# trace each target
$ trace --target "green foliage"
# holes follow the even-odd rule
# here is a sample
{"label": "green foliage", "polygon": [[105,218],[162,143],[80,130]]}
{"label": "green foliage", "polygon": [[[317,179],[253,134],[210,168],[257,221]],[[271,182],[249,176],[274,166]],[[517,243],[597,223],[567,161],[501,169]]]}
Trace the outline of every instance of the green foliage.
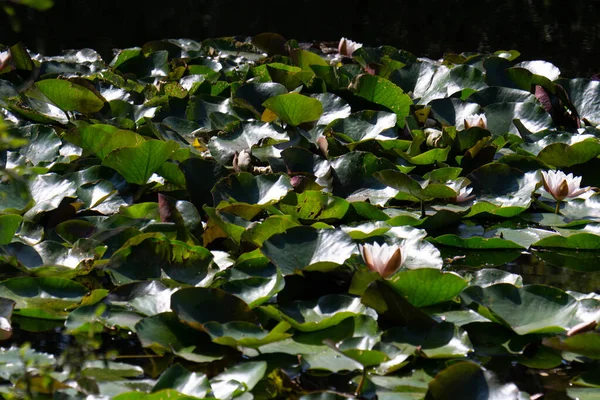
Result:
{"label": "green foliage", "polygon": [[[340,398],[521,399],[545,391],[518,377],[541,372],[587,388],[568,388],[568,396],[596,396],[600,299],[596,294],[600,244],[599,143],[600,92],[596,81],[560,78],[560,69],[544,60],[517,62],[518,52],[448,55],[439,63],[388,46],[359,48],[349,57],[327,48],[315,52],[271,32],[251,39],[163,40],[119,51],[109,63],[90,49],[54,57],[31,57],[22,44],[0,49],[0,336],[0,394],[7,398],[77,398],[336,399]],[[542,172],[556,169],[573,174],[560,181],[543,181]],[[42,71],[29,86],[22,80],[36,70]],[[52,2],[20,2],[42,10]]]}

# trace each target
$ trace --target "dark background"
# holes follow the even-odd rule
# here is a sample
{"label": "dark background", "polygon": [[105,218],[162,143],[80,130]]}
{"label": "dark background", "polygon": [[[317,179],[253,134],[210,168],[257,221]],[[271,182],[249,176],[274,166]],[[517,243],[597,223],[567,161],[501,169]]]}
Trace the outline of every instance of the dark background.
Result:
{"label": "dark background", "polygon": [[555,1],[551,0],[420,0],[405,1],[333,0],[267,0],[259,1],[237,0],[184,0],[158,1],[96,0],[56,0],[54,7],[44,13],[23,7],[15,6],[22,30],[16,34],[11,28],[6,15],[0,13],[0,43],[11,45],[21,40],[32,50],[49,55],[59,54],[63,49],[88,47],[99,51],[108,62],[112,57],[112,49],[139,46],[150,40],[184,37],[197,40],[213,37],[240,35],[251,36],[268,30],[301,41],[337,41],[342,35],[371,46],[386,44],[409,51],[418,56],[439,58],[446,52],[476,51],[481,52],[515,49],[522,53],[520,60],[542,59],[553,62],[567,77],[580,76],[588,77],[600,71],[600,0]]}

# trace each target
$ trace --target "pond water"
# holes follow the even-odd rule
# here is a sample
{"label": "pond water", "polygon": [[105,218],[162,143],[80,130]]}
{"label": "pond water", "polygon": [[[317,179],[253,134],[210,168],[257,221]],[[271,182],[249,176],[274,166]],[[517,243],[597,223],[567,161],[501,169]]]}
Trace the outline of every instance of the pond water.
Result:
{"label": "pond water", "polygon": [[559,1],[546,0],[476,1],[451,2],[440,0],[418,1],[383,1],[367,3],[356,0],[333,0],[326,2],[315,0],[304,0],[283,7],[281,1],[265,0],[258,7],[255,3],[236,0],[192,0],[178,1],[175,6],[167,7],[161,2],[128,2],[113,0],[91,0],[85,1],[57,0],[53,9],[44,13],[23,9],[17,9],[21,24],[21,33],[13,32],[8,23],[0,23],[0,43],[9,44],[21,40],[30,48],[45,54],[56,54],[64,49],[89,47],[99,51],[104,57],[111,59],[111,49],[136,46],[150,40],[185,37],[200,40],[204,38],[237,35],[254,35],[261,32],[272,31],[301,41],[336,40],[343,36],[371,45],[390,45],[412,52],[416,55],[438,58],[447,52],[475,51],[480,52],[515,49],[521,52],[523,60],[543,59],[555,63],[567,77],[581,76],[587,77],[600,72],[600,58],[596,55],[600,47],[600,28],[597,17],[600,13],[600,2],[587,0]]}

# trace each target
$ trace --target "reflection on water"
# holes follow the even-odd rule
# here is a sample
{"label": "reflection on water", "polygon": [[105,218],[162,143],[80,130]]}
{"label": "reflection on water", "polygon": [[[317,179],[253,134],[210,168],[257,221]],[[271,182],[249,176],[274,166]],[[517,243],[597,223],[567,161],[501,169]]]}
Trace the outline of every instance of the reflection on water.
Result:
{"label": "reflection on water", "polygon": [[[500,268],[506,271],[522,275],[524,284],[541,284],[550,285],[565,290],[575,291],[583,293],[590,293],[600,289],[600,272],[593,270],[584,271],[554,266],[533,254],[526,254]],[[600,259],[600,254],[596,253],[596,260]],[[596,267],[600,270],[600,264]]]}
{"label": "reflection on water", "polygon": [[524,284],[541,284],[550,285],[565,290],[575,291],[583,293],[590,293],[600,290],[600,252],[565,250],[536,252],[532,253],[507,250],[492,251],[488,250],[475,251],[471,250],[443,248],[441,252],[445,262],[445,269],[455,271],[464,275],[465,272],[492,267],[522,276]]}
{"label": "reflection on water", "polygon": [[139,46],[150,40],[185,37],[197,40],[213,37],[239,35],[251,36],[269,30],[301,41],[338,40],[342,35],[370,45],[390,45],[413,52],[417,56],[439,58],[446,52],[480,51],[487,52],[502,49],[515,49],[521,51],[523,60],[540,59],[551,61],[561,68],[564,76],[589,76],[600,71],[598,52],[600,48],[600,25],[597,17],[600,13],[600,2],[584,0],[561,1],[551,0],[469,0],[458,2],[440,0],[363,2],[358,0],[306,0],[295,2],[289,7],[277,0],[265,0],[259,3],[237,0],[183,0],[167,4],[150,1],[141,3],[112,0],[56,1],[53,10],[43,13],[17,7],[22,20],[22,33],[14,34],[7,23],[0,22],[0,41],[9,44],[23,39],[29,47],[48,54],[57,54],[61,49],[90,47],[99,50],[103,56],[110,57],[112,48]]}

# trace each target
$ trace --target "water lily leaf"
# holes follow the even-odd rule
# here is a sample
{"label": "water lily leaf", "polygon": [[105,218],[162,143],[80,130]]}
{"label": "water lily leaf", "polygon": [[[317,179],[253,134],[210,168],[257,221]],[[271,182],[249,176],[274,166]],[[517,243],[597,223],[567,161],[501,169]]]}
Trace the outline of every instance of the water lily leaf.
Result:
{"label": "water lily leaf", "polygon": [[564,167],[569,167],[578,164],[583,164],[592,159],[600,155],[600,140],[594,138],[592,139],[587,139],[570,145],[565,143],[553,143],[543,148],[537,156],[539,161],[543,162],[549,165],[555,166],[559,168]]}
{"label": "water lily leaf", "polygon": [[332,221],[342,219],[348,210],[350,204],[344,199],[326,194],[319,191],[308,190],[299,194],[293,193],[288,194],[278,205],[281,210],[286,214],[301,220],[318,221]]}
{"label": "water lily leaf", "polygon": [[229,174],[229,170],[212,160],[190,157],[178,165],[184,174],[186,181],[186,186],[190,194],[192,202],[200,211],[204,205],[214,206],[211,190],[218,181]]}
{"label": "water lily leaf", "polygon": [[179,146],[178,144],[172,141],[164,142],[157,140],[148,140],[133,147],[126,147],[117,149],[109,153],[103,161],[103,165],[107,166],[116,170],[129,182],[140,185],[146,184],[151,175],[158,170]]}
{"label": "water lily leaf", "polygon": [[54,173],[37,175],[34,180],[30,182],[29,189],[35,204],[23,217],[30,220],[36,218],[38,214],[58,208],[65,197],[71,197],[75,194],[76,190],[75,184],[71,181],[63,178],[59,175]]}
{"label": "water lily leaf", "polygon": [[172,352],[178,356],[186,360],[199,363],[209,362],[220,359],[229,353],[228,348],[213,343],[209,335],[203,332],[198,331],[181,322],[175,313],[171,312],[167,312],[144,318],[137,323],[135,327],[136,333],[143,347],[151,349],[159,354],[169,353]]}
{"label": "water lily leaf", "polygon": [[310,267],[311,269],[332,268],[342,264],[351,256],[358,253],[356,245],[348,235],[341,230],[329,229],[316,229],[309,227],[293,227],[282,233],[274,235],[265,241],[261,250],[281,271],[285,276]]}
{"label": "water lily leaf", "polygon": [[218,344],[230,346],[236,348],[237,346],[253,348],[257,348],[266,344],[283,340],[292,336],[292,334],[284,332],[291,327],[287,322],[281,322],[271,331],[265,330],[254,324],[246,322],[234,321],[222,324],[213,322],[204,323],[204,328],[211,337],[213,341]]}
{"label": "water lily leaf", "polygon": [[499,86],[492,86],[483,89],[472,94],[468,97],[468,101],[476,103],[483,107],[497,103],[512,103],[535,102],[536,100],[535,96],[528,91]]}
{"label": "water lily leaf", "polygon": [[164,274],[168,277],[177,281],[193,285],[206,285],[210,283],[216,271],[211,263],[213,256],[205,247],[191,246],[179,241],[170,241],[160,233],[147,233],[136,236],[125,243],[110,259],[106,267],[111,276],[117,283],[122,284],[134,281],[160,278]]}
{"label": "water lily leaf", "polygon": [[236,394],[251,391],[256,386],[266,373],[268,364],[264,361],[245,361],[215,376],[209,381],[214,395],[218,399],[223,400],[231,398]]}
{"label": "water lily leaf", "polygon": [[254,147],[263,147],[289,141],[289,135],[274,125],[269,123],[255,122],[241,124],[241,127],[230,133],[219,136],[212,137],[208,145],[211,155],[222,165],[231,165],[235,153],[240,152],[244,150],[248,151]]}
{"label": "water lily leaf", "polygon": [[202,236],[204,245],[206,246],[214,240],[221,237],[228,237],[238,244],[241,242],[241,238],[246,230],[252,224],[247,220],[234,214],[227,212],[227,208],[219,210],[208,206],[204,206],[203,209],[209,218],[206,228]]}
{"label": "water lily leaf", "polygon": [[152,390],[153,394],[159,392],[169,389],[175,390],[179,393],[193,397],[200,398],[204,398],[209,393],[210,387],[207,376],[202,373],[191,372],[179,364],[175,364],[165,371],[161,376]]}
{"label": "water lily leaf", "polygon": [[572,387],[574,388],[567,388],[566,392],[567,392],[568,396],[574,399],[587,400],[595,400],[600,399],[600,389],[596,388],[578,388]]}
{"label": "water lily leaf", "polygon": [[141,314],[149,316],[155,315],[161,313],[170,311],[170,304],[171,296],[177,289],[167,287],[158,281],[147,281],[122,285],[113,291],[107,298],[111,304],[129,307]]}
{"label": "water lily leaf", "polygon": [[398,136],[394,129],[396,125],[397,118],[396,114],[380,111],[365,110],[352,114],[345,118],[335,120],[327,126],[335,135],[344,141],[350,143],[360,142],[371,139],[378,139],[385,140]]}
{"label": "water lily leaf", "polygon": [[439,99],[431,101],[429,105],[436,118],[440,123],[455,126],[458,131],[465,129],[464,122],[465,118],[475,114],[481,114],[480,107],[478,104],[470,102],[466,102],[460,99],[454,98],[446,98],[444,99]]}
{"label": "water lily leaf", "polygon": [[21,278],[11,278],[0,283],[0,297],[15,301],[15,314],[39,318],[54,319],[63,319],[67,317],[68,313],[67,308],[74,305],[78,304],[89,291],[82,285],[67,279],[52,277],[33,278],[29,277],[23,277]]}
{"label": "water lily leaf", "polygon": [[[28,183],[19,177],[10,175],[4,172],[0,181],[0,211],[4,213],[21,213],[28,205],[31,201],[31,195],[28,187]],[[39,199],[41,196],[35,196]]]}
{"label": "water lily leaf", "polygon": [[262,105],[269,111],[275,115],[286,124],[293,126],[297,126],[303,123],[308,122],[317,121],[323,113],[323,107],[321,103],[318,99],[313,98],[296,93],[289,93],[272,97],[266,100]]}
{"label": "water lily leaf", "polygon": [[524,102],[522,103],[498,103],[489,105],[484,109],[487,120],[487,129],[494,135],[503,135],[507,133],[519,134],[518,130],[513,121],[517,118],[528,131],[535,133],[545,129],[550,129],[555,126],[549,114],[540,106],[533,102]]}
{"label": "water lily leaf", "polygon": [[35,83],[35,86],[51,101],[64,111],[77,111],[85,114],[89,114],[100,111],[104,105],[104,100],[100,98],[93,92],[85,87],[66,80],[58,79],[45,79]]}
{"label": "water lily leaf", "polygon": [[568,236],[554,235],[545,237],[534,243],[531,245],[536,247],[555,248],[577,249],[584,250],[600,250],[600,236],[590,233],[574,233]]}
{"label": "water lily leaf", "polygon": [[145,141],[143,137],[132,131],[125,130],[121,130],[111,125],[97,124],[90,125],[82,124],[77,129],[70,132],[65,135],[65,139],[86,150],[89,150],[101,159],[104,160],[111,151],[124,147],[135,147],[141,144]]}
{"label": "water lily leaf", "polygon": [[266,205],[276,202],[285,196],[289,191],[293,189],[288,176],[278,174],[262,175],[254,176],[246,171],[241,173],[233,174],[216,183],[212,191],[215,204],[219,204],[221,201],[230,202],[242,202],[252,204]]}
{"label": "water lily leaf", "polygon": [[374,177],[378,179],[387,185],[392,187],[417,199],[423,201],[430,200],[434,198],[451,198],[456,196],[456,192],[446,185],[433,183],[422,187],[420,183],[406,174],[396,170],[386,170],[374,173]]}
{"label": "water lily leaf", "polygon": [[523,246],[512,241],[496,237],[488,238],[474,236],[476,237],[463,238],[457,235],[451,234],[446,234],[435,238],[431,238],[430,241],[436,244],[455,247],[471,249],[522,249]]}
{"label": "water lily leaf", "polygon": [[437,269],[429,268],[418,269],[402,271],[397,273],[388,281],[391,287],[406,298],[414,307],[423,307],[440,303],[451,300],[457,296],[468,285],[466,280],[454,273],[448,272],[442,272]]}
{"label": "water lily leaf", "polygon": [[293,327],[304,332],[310,332],[328,328],[338,324],[347,318],[359,315],[366,315],[376,319],[376,313],[371,309],[362,304],[360,298],[337,294],[332,294],[321,297],[317,300],[311,301],[296,301],[280,305],[278,309],[270,305],[266,311],[275,318],[286,321]]}
{"label": "water lily leaf", "polygon": [[421,355],[428,358],[444,358],[465,356],[469,352],[473,351],[469,338],[466,332],[450,323],[444,322],[426,328],[420,328],[416,326],[406,327],[395,327],[385,331],[381,338],[382,342],[392,344],[407,354],[412,354]]}
{"label": "water lily leaf", "polygon": [[512,383],[502,384],[493,372],[487,370],[472,362],[458,362],[441,371],[429,384],[429,389],[426,398],[433,400],[447,400],[460,398],[467,400],[473,400],[482,398],[489,399],[500,398],[508,400],[519,400],[523,398],[520,395],[518,387]]}
{"label": "water lily leaf", "polygon": [[521,276],[516,274],[510,273],[502,270],[491,268],[487,268],[476,272],[472,277],[469,283],[469,286],[474,286],[487,287],[499,283],[506,283],[511,284],[516,287],[520,287],[523,286],[523,280]]}
{"label": "water lily leaf", "polygon": [[586,332],[578,334],[564,338],[557,337],[545,338],[543,342],[544,345],[552,348],[573,353],[580,354],[586,357],[597,360],[600,359],[600,335],[596,332]]}
{"label": "water lily leaf", "polygon": [[356,77],[351,85],[357,95],[376,104],[386,107],[397,115],[397,123],[400,128],[404,127],[405,123],[404,119],[410,114],[410,106],[414,102],[402,89],[386,79],[380,77],[367,74],[363,74]]}
{"label": "water lily leaf", "polygon": [[533,74],[545,77],[546,78],[551,81],[557,80],[561,72],[559,68],[549,62],[541,60],[536,60],[534,61],[526,61],[518,63],[513,67],[518,68],[522,68],[527,70]]}
{"label": "water lily leaf", "polygon": [[34,165],[37,165],[41,163],[50,163],[56,160],[59,156],[59,149],[62,144],[54,129],[41,125],[33,125],[28,127],[20,128],[21,131],[19,135],[27,138],[29,142],[26,146],[22,147],[19,152],[21,154]]}
{"label": "water lily leaf", "polygon": [[275,215],[267,217],[263,222],[250,226],[242,233],[241,240],[253,243],[260,247],[267,239],[276,234],[285,232],[287,229],[300,225],[296,220],[289,216],[285,215]]}
{"label": "water lily leaf", "polygon": [[475,303],[488,310],[494,317],[520,335],[531,333],[549,333],[562,332],[577,324],[574,322],[579,304],[573,297],[559,289],[548,286],[538,285],[528,285],[518,288],[510,284],[502,283],[483,288],[476,286],[472,286],[464,290],[461,295],[467,304]]}
{"label": "water lily leaf", "polygon": [[248,253],[246,253],[237,260],[236,264],[225,272],[224,277],[227,281],[220,288],[239,297],[246,302],[249,306],[253,308],[267,301],[284,288],[285,284],[282,276],[279,270],[258,250]]}
{"label": "water lily leaf", "polygon": [[369,152],[352,151],[337,158],[331,161],[331,166],[335,172],[336,179],[333,182],[333,194],[337,196],[344,197],[349,201],[363,201],[367,199],[376,204],[381,205],[399,192],[395,189],[388,186],[374,177],[373,174],[378,171],[397,168],[394,164],[385,158],[379,158]]}
{"label": "water lily leaf", "polygon": [[499,164],[491,163],[477,169],[467,176],[470,181],[478,202],[485,202],[504,207],[517,207],[528,208],[532,200],[532,195],[539,185],[541,181],[538,172],[529,172],[524,174],[520,171],[505,164]]}
{"label": "water lily leaf", "polygon": [[264,102],[272,97],[288,93],[287,89],[281,84],[273,82],[265,82],[263,83],[247,83],[239,87],[235,92],[234,101],[241,103],[243,106],[247,104],[252,107],[260,117],[265,109]]}
{"label": "water lily leaf", "polygon": [[224,291],[219,289],[211,289],[205,288],[193,287],[181,289],[174,293],[171,298],[171,306],[173,310],[182,321],[193,328],[200,330],[204,330],[204,324],[210,322],[224,323],[233,321],[254,322],[257,318],[246,303],[239,298]]}
{"label": "water lily leaf", "polygon": [[12,214],[8,214],[4,215],[0,215],[0,245],[4,245],[9,244],[12,240],[22,221],[22,217],[20,215]]}
{"label": "water lily leaf", "polygon": [[116,400],[159,400],[167,398],[174,400],[193,400],[199,397],[185,395],[173,389],[167,389],[151,393],[146,393],[135,390],[136,391],[125,391],[113,397]]}
{"label": "water lily leaf", "polygon": [[264,69],[260,67],[255,68],[254,73],[262,78],[261,82],[273,81],[281,84],[285,86],[287,90],[291,91],[303,85],[308,84],[315,75],[313,71],[304,70],[298,67],[276,62],[265,65]]}
{"label": "water lily leaf", "polygon": [[596,126],[600,125],[600,82],[581,78],[568,80],[564,79],[557,81],[565,90],[578,113],[580,118],[588,120],[592,125]]}
{"label": "water lily leaf", "polygon": [[390,79],[401,86],[406,91],[412,91],[415,98],[418,98],[418,104],[426,104],[435,99],[447,98],[455,93],[467,88],[475,90],[479,90],[484,89],[487,85],[484,80],[484,75],[482,71],[470,65],[461,65],[451,68],[441,65],[436,65],[430,62],[424,61],[420,61],[409,65],[392,73]]}
{"label": "water lily leaf", "polygon": [[327,125],[337,119],[342,119],[348,117],[351,113],[351,108],[349,104],[341,98],[331,93],[321,93],[312,96],[320,101],[323,107],[323,113],[317,122],[317,125]]}

